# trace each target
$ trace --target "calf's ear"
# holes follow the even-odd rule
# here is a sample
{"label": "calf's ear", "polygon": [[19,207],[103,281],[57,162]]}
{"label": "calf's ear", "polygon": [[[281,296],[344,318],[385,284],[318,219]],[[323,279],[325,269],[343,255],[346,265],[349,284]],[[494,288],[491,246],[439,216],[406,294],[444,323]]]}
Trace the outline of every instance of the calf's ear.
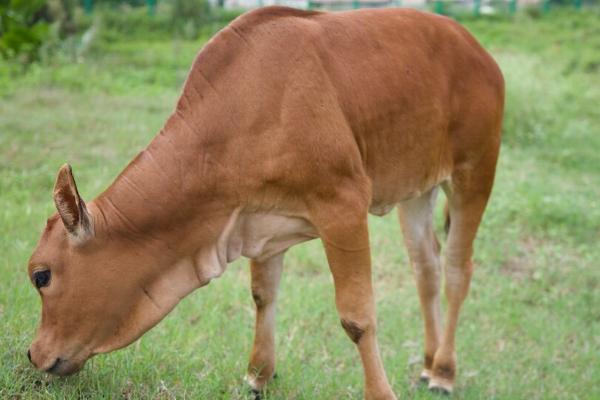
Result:
{"label": "calf's ear", "polygon": [[59,214],[70,237],[78,243],[81,243],[89,239],[93,236],[93,221],[89,213],[83,200],[80,196],[73,176],[70,164],[65,164],[60,169],[58,173],[54,189],[54,201]]}

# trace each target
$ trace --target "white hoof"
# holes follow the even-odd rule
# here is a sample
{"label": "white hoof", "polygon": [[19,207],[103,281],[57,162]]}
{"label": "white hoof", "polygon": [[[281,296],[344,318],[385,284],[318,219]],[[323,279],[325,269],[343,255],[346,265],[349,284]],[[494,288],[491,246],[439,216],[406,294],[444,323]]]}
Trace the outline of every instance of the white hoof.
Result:
{"label": "white hoof", "polygon": [[421,382],[425,383],[429,383],[429,380],[430,382],[432,376],[432,372],[430,370],[426,369],[424,369],[421,373],[419,379]]}
{"label": "white hoof", "polygon": [[259,392],[263,389],[262,388],[257,382],[255,377],[251,375],[247,374],[246,374],[244,379],[245,381],[250,387],[253,391]]}
{"label": "white hoof", "polygon": [[433,377],[429,377],[429,382],[428,389],[433,392],[444,394],[448,395],[452,393],[453,389],[453,383],[446,379]]}

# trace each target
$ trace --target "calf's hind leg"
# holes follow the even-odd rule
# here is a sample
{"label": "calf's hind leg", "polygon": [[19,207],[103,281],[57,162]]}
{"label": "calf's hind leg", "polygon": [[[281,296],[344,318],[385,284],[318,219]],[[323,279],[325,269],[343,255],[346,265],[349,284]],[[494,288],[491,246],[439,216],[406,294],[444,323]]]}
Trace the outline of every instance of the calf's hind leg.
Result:
{"label": "calf's hind leg", "polygon": [[256,308],[256,317],[254,342],[247,371],[246,380],[254,392],[260,392],[268,381],[275,375],[275,320],[277,295],[282,271],[284,254],[281,253],[265,261],[250,260],[251,276],[251,289]]}
{"label": "calf's hind leg", "polygon": [[402,202],[398,208],[398,212],[404,240],[412,266],[420,300],[424,326],[424,368],[421,374],[421,379],[428,382],[431,377],[434,357],[440,343],[442,325],[441,321],[442,317],[439,294],[440,288],[440,276],[441,270],[439,256],[440,246],[433,229],[433,211],[438,191],[437,187],[422,196]]}
{"label": "calf's hind leg", "polygon": [[429,389],[448,393],[452,391],[454,385],[456,372],[455,336],[457,327],[460,309],[467,295],[473,269],[472,259],[473,249],[473,243],[492,188],[495,166],[495,157],[488,157],[473,168],[463,168],[454,172],[450,183],[443,185],[448,198],[450,221],[446,250],[446,257],[444,269],[445,275],[445,292],[448,304],[445,328],[438,348],[435,354],[432,368],[433,374],[429,383]]}

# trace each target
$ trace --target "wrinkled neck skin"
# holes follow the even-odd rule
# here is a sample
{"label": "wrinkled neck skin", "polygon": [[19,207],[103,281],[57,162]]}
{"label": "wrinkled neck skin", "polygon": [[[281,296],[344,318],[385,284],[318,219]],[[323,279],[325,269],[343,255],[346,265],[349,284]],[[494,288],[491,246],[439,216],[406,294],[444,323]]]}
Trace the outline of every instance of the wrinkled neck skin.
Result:
{"label": "wrinkled neck skin", "polygon": [[93,353],[103,353],[125,346],[156,324],[184,297],[194,290],[205,285],[223,273],[228,262],[228,243],[243,207],[236,197],[227,187],[217,182],[227,181],[228,168],[219,161],[219,155],[227,145],[227,140],[213,140],[209,136],[218,132],[207,133],[200,128],[192,130],[192,119],[181,114],[178,110],[148,147],[135,158],[108,189],[90,204],[96,230],[129,255],[130,265],[137,270],[122,278],[132,280],[129,286],[139,291],[141,300],[131,316],[118,328],[122,333],[114,336],[120,341],[105,343]]}
{"label": "wrinkled neck skin", "polygon": [[[215,168],[197,178],[198,186],[191,184],[193,178],[179,175],[180,171],[168,170],[169,166],[184,169],[182,165],[167,163],[173,153],[180,155],[179,160],[183,165],[185,152],[167,151],[163,155],[157,145],[169,132],[163,131],[151,145],[138,156],[107,190],[89,205],[97,232],[103,232],[106,240],[119,242],[118,246],[129,260],[125,264],[136,270],[118,279],[136,280],[127,286],[138,291],[141,300],[129,318],[122,322],[112,340],[92,350],[93,354],[108,352],[126,346],[155,325],[187,295],[194,290],[207,284],[225,271],[227,264],[243,256],[260,260],[269,258],[284,251],[292,245],[316,237],[314,229],[303,217],[285,215],[264,211],[249,202],[242,202],[236,190],[224,182],[232,182],[240,186],[242,181],[229,177],[225,179],[218,160]],[[211,158],[209,154],[200,152],[204,157]]]}
{"label": "wrinkled neck skin", "polygon": [[[240,208],[236,208],[228,215],[224,213],[215,216],[206,224],[211,226],[203,233],[201,224],[195,229],[189,229],[193,223],[182,227],[183,235],[190,235],[179,243],[168,237],[173,235],[176,239],[184,237],[175,229],[171,231],[132,232],[129,237],[125,239],[126,231],[120,231],[108,240],[123,240],[125,250],[133,260],[129,267],[138,269],[133,273],[115,278],[129,280],[126,286],[132,295],[139,299],[134,308],[127,317],[120,322],[113,337],[92,350],[93,354],[104,353],[125,347],[161,321],[183,298],[196,289],[208,284],[211,280],[220,276],[225,270],[228,262],[227,253],[229,239],[239,218]],[[107,222],[110,221],[109,213],[102,211],[96,206]],[[198,218],[191,218],[190,221],[198,221]]]}
{"label": "wrinkled neck skin", "polygon": [[[261,124],[270,123],[251,110],[247,110],[248,99],[243,96],[235,97],[227,95],[234,78],[229,79],[228,67],[211,65],[212,55],[221,48],[236,54],[238,59],[245,50],[239,49],[239,39],[226,33],[219,35],[221,42],[232,40],[224,46],[210,42],[195,61],[175,110],[157,136],[126,168],[106,191],[88,205],[97,231],[103,234],[122,253],[126,253],[127,275],[119,279],[133,280],[128,284],[142,299],[130,317],[120,325],[114,340],[94,349],[93,353],[102,353],[126,346],[156,324],[185,296],[223,273],[228,263],[243,255],[253,257],[268,257],[284,250],[292,244],[315,237],[304,221],[298,217],[290,224],[287,218],[257,213],[257,207],[250,204],[256,190],[248,181],[247,167],[256,161],[256,155],[246,150],[248,137],[239,133],[256,126],[258,117]],[[283,230],[287,227],[298,236],[272,241],[273,232]],[[252,241],[244,237],[249,225],[260,226],[259,231],[252,231]]]}
{"label": "wrinkled neck skin", "polygon": [[[96,223],[115,238],[129,240],[134,247],[141,247],[144,252],[157,252],[154,258],[162,260],[155,268],[164,280],[177,281],[179,275],[191,278],[181,270],[194,270],[193,284],[170,284],[178,289],[178,299],[223,273],[227,263],[227,242],[238,217],[246,205],[239,199],[240,166],[226,160],[236,134],[243,127],[231,118],[230,113],[243,114],[240,104],[235,104],[216,87],[228,75],[229,68],[220,68],[218,79],[214,77],[215,66],[205,59],[206,48],[215,48],[215,43],[209,43],[194,62],[175,110],[159,133],[146,148],[135,157],[109,188],[93,202],[98,212]],[[162,283],[156,283],[160,290]],[[217,43],[217,49],[223,47]]]}
{"label": "wrinkled neck skin", "polygon": [[255,57],[247,57],[250,50],[239,35],[226,28],[205,46],[194,62],[175,110],[157,136],[127,167],[107,190],[89,205],[97,232],[105,232],[107,239],[119,244],[115,247],[126,254],[133,271],[125,278],[136,280],[128,286],[137,288],[142,301],[132,317],[120,325],[119,342],[108,343],[93,352],[104,352],[125,346],[156,324],[185,296],[223,273],[227,264],[242,256],[262,260],[282,252],[292,245],[316,237],[301,204],[293,198],[286,198],[287,210],[282,210],[277,196],[265,194],[263,168],[269,164],[260,161],[272,156],[267,150],[272,139],[267,134],[260,136],[257,132],[268,132],[280,125],[280,112],[264,113],[257,110],[277,110],[279,100],[270,96],[261,96],[261,80],[243,77],[249,62],[257,62]]}

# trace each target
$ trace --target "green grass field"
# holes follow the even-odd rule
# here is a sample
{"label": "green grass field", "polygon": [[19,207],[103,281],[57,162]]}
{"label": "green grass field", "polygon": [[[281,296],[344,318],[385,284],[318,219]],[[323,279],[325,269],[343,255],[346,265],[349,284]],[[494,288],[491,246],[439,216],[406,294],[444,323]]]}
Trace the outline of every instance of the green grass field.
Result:
{"label": "green grass field", "polygon": [[[520,16],[514,20],[469,20],[464,22],[500,62],[507,82],[507,111],[503,145],[494,192],[478,236],[475,255],[476,269],[469,298],[464,306],[457,339],[459,372],[454,399],[600,399],[600,121],[600,13],[588,11],[582,14],[556,12],[535,20]],[[249,397],[242,381],[252,340],[254,308],[249,289],[249,273],[246,262],[233,263],[223,277],[187,297],[164,321],[127,349],[93,358],[79,375],[55,379],[33,369],[25,356],[40,315],[40,298],[27,280],[26,263],[48,216],[54,211],[51,195],[56,172],[63,162],[72,163],[82,196],[89,200],[104,189],[133,156],[149,142],[173,108],[189,66],[202,41],[109,39],[100,37],[80,63],[55,60],[19,73],[8,64],[0,66],[0,313],[0,398],[22,399],[36,398],[146,398],[241,399]],[[292,248],[287,257],[278,311],[278,379],[268,386],[266,399],[356,399],[362,396],[362,373],[357,353],[339,325],[333,301],[333,285],[319,241]],[[388,376],[396,394],[403,398],[436,398],[417,383],[422,351],[422,331],[417,295],[395,214],[370,220],[379,323],[379,340]]]}

